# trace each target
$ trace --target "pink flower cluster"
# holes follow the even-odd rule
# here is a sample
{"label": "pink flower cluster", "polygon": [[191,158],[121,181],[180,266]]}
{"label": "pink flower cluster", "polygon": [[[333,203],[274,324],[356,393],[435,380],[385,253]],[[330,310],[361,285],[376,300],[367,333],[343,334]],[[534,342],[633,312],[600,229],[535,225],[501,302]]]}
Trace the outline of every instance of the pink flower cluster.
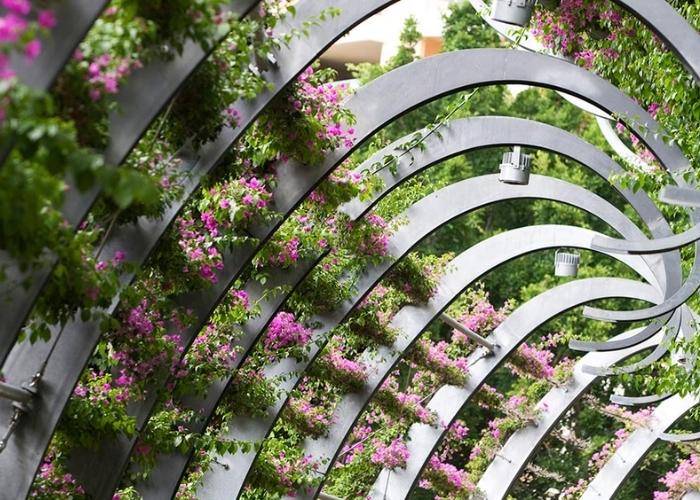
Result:
{"label": "pink flower cluster", "polygon": [[[628,137],[631,143],[633,148],[639,157],[649,166],[652,171],[660,168],[656,157],[640,140],[636,135],[629,131],[623,122],[618,121],[616,125],[616,130],[620,135]],[[663,105],[653,102],[647,107],[647,111],[654,120],[656,120],[661,110],[666,116],[672,111],[667,103]]]}
{"label": "pink flower cluster", "polygon": [[130,386],[133,381],[122,369],[119,377],[113,382],[111,375],[107,373],[90,370],[88,373],[87,378],[78,383],[74,389],[73,395],[78,398],[86,398],[92,405],[107,407],[115,401],[121,403],[127,401],[130,396]]}
{"label": "pink flower cluster", "polygon": [[237,358],[237,351],[230,339],[226,331],[220,331],[215,325],[210,323],[195,339],[191,347],[187,353],[186,362],[188,366],[200,368],[205,365],[211,365],[224,370],[230,370],[235,366],[235,362]]}
{"label": "pink flower cluster", "polygon": [[[97,101],[107,94],[116,94],[119,90],[119,84],[129,76],[134,70],[142,67],[141,61],[134,61],[128,58],[115,58],[109,54],[102,54],[87,62],[87,72],[85,77],[89,85],[89,95],[92,101]],[[84,57],[81,51],[77,50],[74,55],[74,59],[78,61],[83,61]]]}
{"label": "pink flower cluster", "polygon": [[446,462],[450,461],[456,456],[462,456],[461,450],[466,443],[466,439],[469,434],[470,430],[462,419],[457,419],[450,425],[442,421],[441,424],[442,428],[447,430],[447,438],[443,442],[439,451],[435,454],[441,461]]}
{"label": "pink flower cluster", "polygon": [[133,390],[135,385],[146,380],[153,374],[166,368],[175,378],[181,378],[188,374],[182,363],[181,358],[184,348],[181,343],[181,333],[185,328],[176,310],[165,318],[157,308],[145,297],[140,303],[124,312],[121,321],[121,327],[117,332],[113,342],[112,358],[120,365],[120,377],[116,380],[117,384]]}
{"label": "pink flower cluster", "polygon": [[688,492],[700,490],[700,456],[694,453],[686,460],[681,461],[675,470],[670,471],[660,480],[668,489],[668,491],[660,491],[654,492],[653,500],[674,500],[681,497]]}
{"label": "pink flower cluster", "polygon": [[[183,269],[184,273],[190,273],[190,267],[194,266],[202,278],[214,284],[218,283],[218,278],[214,271],[223,269],[224,265],[223,258],[216,247],[211,246],[206,233],[200,232],[197,224],[194,219],[179,216],[177,223],[179,234],[178,244],[188,260],[187,264]],[[217,223],[210,212],[203,212],[200,217],[205,229],[212,238],[218,235]]]}
{"label": "pink flower cluster", "polygon": [[438,500],[449,500],[467,497],[470,494],[475,492],[476,487],[470,479],[467,471],[461,470],[449,463],[442,461],[437,455],[433,455],[429,460],[428,467],[425,474],[426,478],[422,480],[420,486],[426,489],[434,489],[441,493],[435,497]]}
{"label": "pink flower cluster", "polygon": [[301,241],[296,235],[285,242],[281,247],[279,252],[275,255],[270,256],[269,263],[283,267],[289,266],[295,263],[299,260],[299,249]]}
{"label": "pink flower cluster", "polygon": [[575,485],[570,486],[563,490],[559,498],[565,500],[579,498],[580,494],[584,492],[588,484],[588,481],[583,479],[579,479]]}
{"label": "pink flower cluster", "polygon": [[629,431],[623,428],[615,431],[615,437],[613,441],[605,443],[598,452],[594,453],[589,460],[589,467],[595,468],[596,470],[600,470],[605,464],[610,457],[623,443],[629,435]]}
{"label": "pink flower cluster", "polygon": [[189,273],[192,266],[202,278],[214,284],[219,282],[214,270],[221,270],[224,266],[223,257],[217,245],[221,239],[232,239],[236,232],[244,228],[248,221],[257,216],[265,216],[272,195],[266,188],[265,183],[255,177],[248,178],[244,177],[236,180],[219,184],[204,192],[203,197],[197,207],[199,214],[191,210],[177,219],[179,234],[178,244],[188,261],[182,272]]}
{"label": "pink flower cluster", "polygon": [[368,256],[383,256],[387,254],[389,245],[388,224],[381,216],[371,213],[364,218],[365,223],[364,226],[363,237],[359,245],[358,251]]}
{"label": "pink flower cluster", "polygon": [[[297,80],[298,94],[289,96],[288,100],[293,110],[315,118],[318,122],[326,124],[325,129],[318,132],[317,137],[319,144],[325,144],[321,151],[329,151],[341,146],[349,149],[353,144],[354,129],[350,128],[344,129],[337,120],[337,116],[340,105],[340,95],[336,86],[330,83],[315,85],[310,82],[314,73],[313,67],[309,67],[299,75]],[[309,147],[319,147],[310,143]],[[345,90],[345,86],[339,90]]]}
{"label": "pink flower cluster", "polygon": [[396,438],[387,445],[378,440],[373,440],[374,452],[371,457],[371,462],[379,465],[390,470],[398,468],[404,468],[410,456],[410,453],[406,445],[401,438]]}
{"label": "pink flower cluster", "polygon": [[65,472],[61,466],[56,464],[56,457],[55,452],[51,451],[45,455],[40,467],[38,476],[33,485],[29,498],[52,500],[56,498],[79,498],[85,496],[85,491],[83,488],[70,473]]}
{"label": "pink flower cluster", "polygon": [[111,267],[114,268],[118,267],[120,264],[126,260],[126,253],[122,251],[116,251],[113,257],[110,261],[98,261],[95,265],[95,271],[102,272],[106,270]]}
{"label": "pink flower cluster", "polygon": [[356,457],[364,452],[366,448],[365,443],[373,431],[371,425],[359,424],[354,427],[348,440],[341,450],[339,457],[342,457],[342,462],[345,464],[351,464]]}
{"label": "pink flower cluster", "polygon": [[288,494],[294,497],[297,493],[295,487],[293,475],[308,474],[312,473],[318,469],[319,464],[313,460],[312,456],[308,455],[297,458],[288,457],[283,450],[278,455],[274,456],[270,462],[276,473],[278,481],[283,487],[288,488]]}
{"label": "pink flower cluster", "polygon": [[[534,26],[531,31],[544,47],[556,53],[573,57],[575,61],[581,62],[584,67],[591,68],[597,57],[603,57],[607,59],[616,59],[619,55],[614,49],[607,47],[600,49],[587,48],[587,42],[592,36],[599,37],[605,37],[609,40],[616,40],[617,34],[613,29],[621,27],[622,19],[619,11],[615,10],[609,0],[562,0],[559,6],[555,11],[539,9],[534,13]],[[606,32],[609,27],[612,32]]]}
{"label": "pink flower cluster", "polygon": [[324,371],[328,377],[334,383],[351,391],[359,389],[365,382],[367,378],[367,367],[362,363],[354,361],[346,357],[344,350],[341,346],[342,339],[339,337],[333,337],[333,342],[330,347],[319,360],[319,365]]}
{"label": "pink flower cluster", "polygon": [[28,60],[34,60],[41,54],[42,44],[38,38],[34,37],[20,47],[16,46],[21,43],[26,32],[32,33],[32,27],[38,25],[41,29],[48,30],[54,27],[56,23],[56,18],[51,10],[40,10],[36,16],[36,22],[32,20],[33,7],[29,0],[2,0],[2,5],[6,11],[5,15],[0,16],[0,80],[9,79],[15,76],[14,72],[9,66],[10,59],[8,53],[11,48],[22,48],[25,56]]}
{"label": "pink flower cluster", "polygon": [[304,327],[301,323],[297,322],[293,314],[286,312],[279,312],[269,324],[263,343],[267,352],[272,353],[280,349],[292,347],[305,347],[311,338],[312,333],[310,329]]}
{"label": "pink flower cluster", "polygon": [[523,342],[509,360],[509,364],[513,373],[522,376],[528,376],[541,379],[550,379],[554,374],[554,369],[551,364],[554,357],[554,353],[548,350],[542,350]]}
{"label": "pink flower cluster", "polygon": [[245,311],[250,309],[250,299],[249,295],[245,290],[241,290],[231,289],[228,294],[230,298],[231,305],[235,307],[236,306],[242,307]]}
{"label": "pink flower cluster", "polygon": [[447,350],[450,344],[444,341],[440,341],[436,343],[430,341],[426,339],[421,339],[416,343],[414,353],[414,358],[416,362],[444,379],[445,383],[452,385],[465,385],[468,375],[468,369],[467,358],[463,357],[458,357],[453,359],[447,354]]}
{"label": "pink flower cluster", "polygon": [[400,391],[397,377],[393,375],[386,379],[380,388],[377,397],[377,402],[383,406],[385,410],[399,416],[409,416],[424,424],[434,424],[436,420],[436,415],[423,404],[423,398],[418,394],[410,392],[404,392]]}
{"label": "pink flower cluster", "polygon": [[313,438],[318,438],[326,434],[330,425],[333,423],[333,416],[332,405],[323,403],[329,403],[328,398],[320,397],[317,391],[313,389],[303,382],[299,387],[297,396],[290,398],[289,405],[287,411],[287,419],[298,429],[305,434]]}
{"label": "pink flower cluster", "polygon": [[344,161],[344,163],[333,171],[329,176],[327,180],[334,185],[334,189],[341,189],[345,187],[349,187],[354,192],[356,188],[359,188],[359,193],[363,193],[367,191],[368,187],[366,182],[367,178],[364,174],[357,171],[349,169]]}
{"label": "pink flower cluster", "polygon": [[644,408],[635,412],[626,409],[617,405],[611,404],[605,407],[605,413],[615,417],[627,424],[629,424],[635,427],[647,427],[653,418],[653,408]]}
{"label": "pink flower cluster", "polygon": [[[494,307],[488,300],[484,299],[477,302],[471,306],[469,312],[459,319],[467,328],[477,333],[488,333],[502,323],[505,318],[505,314],[501,311],[497,311]],[[452,335],[464,336],[463,334],[455,330]]]}

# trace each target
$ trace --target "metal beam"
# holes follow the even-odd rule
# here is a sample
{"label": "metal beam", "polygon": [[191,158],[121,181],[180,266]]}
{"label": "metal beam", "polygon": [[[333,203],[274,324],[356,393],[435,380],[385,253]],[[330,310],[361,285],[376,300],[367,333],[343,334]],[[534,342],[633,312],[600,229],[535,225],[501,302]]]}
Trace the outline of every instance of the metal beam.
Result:
{"label": "metal beam", "polygon": [[[482,147],[494,145],[495,140],[547,149],[575,160],[590,168],[604,179],[609,178],[611,172],[622,171],[609,157],[575,136],[545,124],[526,120],[501,117],[478,117],[453,121],[443,133],[440,141],[435,136],[427,139],[425,152],[417,152],[411,162],[401,162],[396,176],[385,175],[383,191],[361,205],[361,210],[351,211],[350,216],[354,219],[360,217],[387,194],[401,183],[422,170],[449,157]],[[158,458],[150,481],[140,488],[143,494],[154,495],[153,490],[161,491],[164,496],[174,490],[184,471],[191,455],[174,454]],[[654,205],[644,194],[621,190],[622,194],[638,212],[654,234],[667,234],[672,231]],[[656,278],[663,289],[680,285],[680,260],[678,255],[667,255],[662,263],[665,272],[657,273]],[[209,397],[193,408],[203,413],[205,422],[209,420],[230,381],[218,383],[207,390]],[[261,332],[268,323],[258,320],[256,325],[244,325],[244,330]],[[649,336],[650,330],[639,334]],[[265,312],[260,318],[270,317]],[[375,160],[373,156],[366,164]],[[398,140],[398,145],[406,141]]]}
{"label": "metal beam", "polygon": [[[342,445],[371,399],[389,374],[395,369],[409,347],[415,343],[432,321],[474,282],[502,264],[531,252],[563,246],[585,248],[591,235],[590,230],[566,226],[550,225],[524,227],[501,233],[479,243],[463,252],[450,263],[450,271],[442,277],[437,287],[438,293],[427,304],[407,306],[397,313],[390,326],[399,332],[396,342],[389,348],[379,348],[376,353],[367,355],[363,360],[368,367],[369,378],[365,387],[358,392],[346,395],[338,404],[334,413],[336,417],[327,437],[314,440],[306,440],[303,451],[323,463],[321,471],[327,473],[338,458]],[[647,264],[640,260],[637,264],[629,262],[637,272],[646,273]],[[312,490],[301,498],[313,497]],[[500,346],[496,346],[494,354],[500,353]],[[476,356],[480,356],[485,352],[481,349]],[[662,291],[657,290],[659,299]],[[315,490],[322,488],[323,482]]]}
{"label": "metal beam", "polygon": [[[532,176],[528,185],[515,187],[497,182],[497,174],[462,181],[442,189],[418,202],[404,213],[404,218],[409,221],[390,238],[389,255],[397,260],[405,255],[427,235],[457,217],[490,203],[517,198],[540,198],[556,200],[590,211],[623,233],[640,231],[624,215],[601,198],[583,189],[565,182],[541,176]],[[268,418],[253,420],[241,418],[234,421],[227,439],[250,441],[259,441],[268,435],[286,403],[287,393],[293,389],[303,373],[314,360],[322,346],[314,342],[309,353],[310,360],[299,362],[286,359],[265,369],[267,376],[284,375],[284,381],[281,388],[283,395],[271,410]],[[228,470],[216,467],[206,475],[203,489],[199,492],[201,499],[216,498],[220,491],[241,491],[257,453],[224,455],[220,460],[228,466]],[[390,269],[394,264],[387,262],[369,270],[358,282],[356,295],[338,310],[323,317],[312,318],[312,322],[323,325],[314,332],[314,340],[319,340],[330,330],[345,319],[352,309]],[[553,240],[541,237],[532,237],[531,244],[546,245]],[[656,282],[655,277],[642,269],[650,283]],[[582,242],[580,246],[588,246]]]}
{"label": "metal beam", "polygon": [[[153,61],[143,68],[134,72],[120,89],[116,97],[118,109],[110,115],[110,143],[103,153],[106,163],[116,168],[121,164],[148,127],[189,76],[208,55],[198,44],[190,40],[186,42],[183,54],[167,61]],[[12,259],[0,253],[0,262],[8,267],[8,278],[0,287],[1,295],[5,286],[30,278],[30,287],[13,289],[10,301],[0,303],[0,317],[4,318],[0,326],[0,366],[3,364],[34,304],[50,277],[55,263],[55,257],[50,257],[45,265],[26,276]],[[69,186],[62,210],[65,219],[75,230],[89,211],[100,194],[98,187],[86,192],[79,192],[69,179]],[[64,27],[78,28],[68,6],[78,3],[94,3],[84,0],[67,0],[58,4],[60,9],[68,9],[64,13]],[[232,0],[230,8],[241,16],[245,15],[259,0]],[[88,7],[92,9],[106,3],[101,0]],[[113,255],[114,250],[105,248],[105,254]],[[58,49],[50,46],[48,54]]]}
{"label": "metal beam", "polygon": [[[584,365],[591,364],[610,367],[618,362],[658,343],[661,335],[657,334],[653,338],[629,348],[616,351],[588,353],[575,364],[571,378],[565,385],[552,388],[536,406],[543,412],[535,425],[529,425],[515,432],[506,442],[498,454],[508,460],[494,459],[479,480],[477,488],[488,500],[505,498],[508,492],[543,440],[548,436],[564,415],[588,390],[592,384],[596,382],[599,376],[583,371]],[[634,334],[634,330],[618,336],[623,338]]]}
{"label": "metal beam", "polygon": [[[681,170],[688,163],[677,148],[666,144],[654,134],[661,131],[644,110],[605,81],[581,69],[545,56],[498,49],[479,49],[445,54],[422,60],[396,70],[376,80],[356,94],[348,103],[349,109],[362,118],[358,122],[357,136],[360,144],[377,128],[419,105],[451,92],[491,83],[528,83],[566,90],[619,115],[641,117],[631,125],[648,144],[656,156],[672,170]],[[44,402],[50,410],[46,413],[29,415],[19,430],[25,437],[24,445],[0,456],[0,467],[8,471],[14,470],[21,463],[25,463],[22,470],[36,469],[53,429],[94,343],[97,333],[97,325],[76,325],[71,335],[63,336],[49,367],[57,375],[50,382],[60,381],[62,388],[48,392]],[[330,155],[321,168],[313,169],[292,162],[279,172],[279,190],[274,194],[278,207],[283,207],[283,212],[289,213],[321,179],[349,154],[350,150],[342,150]],[[30,367],[36,370],[36,360],[47,352],[37,345],[30,355],[26,357],[26,346],[19,345],[17,356],[11,356],[6,364],[8,374],[21,380],[21,374]],[[10,472],[11,481],[23,484],[28,488],[28,483]],[[403,99],[387,100],[383,96],[398,93],[404,95]],[[470,68],[469,73],[455,72],[455,67]],[[0,418],[9,413],[0,404]],[[57,362],[64,368],[57,370],[50,367]],[[416,80],[426,84],[417,87],[411,86]],[[8,491],[13,494],[15,486],[7,484]],[[223,153],[228,146],[218,143]],[[73,347],[68,339],[72,339],[79,344]],[[145,235],[152,238],[162,233]],[[421,74],[430,75],[424,79]],[[79,334],[86,330],[84,337]]]}
{"label": "metal beam", "polygon": [[487,349],[492,354],[496,346],[478,334],[474,332],[462,324],[445,313],[440,313],[440,320],[450,327],[457,330],[463,334],[468,338],[477,344]]}
{"label": "metal beam", "polygon": [[640,427],[633,432],[608,460],[589,485],[581,497],[581,500],[597,500],[601,498],[612,498],[630,475],[642,461],[651,448],[664,432],[698,403],[694,397],[688,396],[684,397],[675,396],[662,402],[654,411],[648,427]]}
{"label": "metal beam", "polygon": [[460,412],[487,379],[528,336],[540,326],[571,309],[589,301],[615,297],[641,298],[652,301],[659,300],[658,292],[638,282],[614,278],[576,280],[554,288],[537,296],[515,310],[492,334],[500,347],[494,356],[479,359],[479,352],[470,357],[470,376],[464,387],[444,386],[434,396],[427,407],[436,414],[438,421],[444,424],[436,427],[424,424],[413,424],[409,430],[408,441],[409,456],[405,469],[383,470],[372,487],[370,496],[387,500],[405,499],[417,486],[418,481],[431,456],[444,438],[449,427]]}

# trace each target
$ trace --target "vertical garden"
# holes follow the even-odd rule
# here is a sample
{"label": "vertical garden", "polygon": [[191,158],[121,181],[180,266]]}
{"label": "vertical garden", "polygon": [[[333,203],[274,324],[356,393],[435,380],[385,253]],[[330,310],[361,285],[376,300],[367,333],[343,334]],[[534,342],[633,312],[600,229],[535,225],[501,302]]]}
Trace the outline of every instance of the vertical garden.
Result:
{"label": "vertical garden", "polygon": [[416,18],[405,18],[397,53],[382,64],[349,64],[352,81],[341,81],[320,59],[331,45],[397,0],[0,0],[0,499],[361,499],[700,499],[699,338],[696,321],[700,280],[700,195],[695,187],[700,166],[700,2],[687,0],[462,0],[451,2],[443,18],[442,53],[420,59],[421,32]]}

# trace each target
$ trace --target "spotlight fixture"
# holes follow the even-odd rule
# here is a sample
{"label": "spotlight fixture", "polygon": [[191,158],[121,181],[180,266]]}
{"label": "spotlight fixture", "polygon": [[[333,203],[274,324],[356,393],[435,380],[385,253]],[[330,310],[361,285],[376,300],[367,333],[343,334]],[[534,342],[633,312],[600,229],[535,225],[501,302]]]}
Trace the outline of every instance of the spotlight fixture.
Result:
{"label": "spotlight fixture", "polygon": [[555,252],[554,266],[555,264],[555,276],[562,277],[574,277],[577,275],[580,261],[580,255],[575,252],[567,252],[560,249]]}
{"label": "spotlight fixture", "polygon": [[524,27],[529,24],[535,0],[493,0],[491,18],[495,21],[517,26]]}
{"label": "spotlight fixture", "polygon": [[512,152],[508,152],[503,155],[503,160],[500,166],[500,172],[499,179],[502,183],[521,185],[527,185],[529,180],[531,160],[531,156],[522,153],[520,146],[515,146]]}

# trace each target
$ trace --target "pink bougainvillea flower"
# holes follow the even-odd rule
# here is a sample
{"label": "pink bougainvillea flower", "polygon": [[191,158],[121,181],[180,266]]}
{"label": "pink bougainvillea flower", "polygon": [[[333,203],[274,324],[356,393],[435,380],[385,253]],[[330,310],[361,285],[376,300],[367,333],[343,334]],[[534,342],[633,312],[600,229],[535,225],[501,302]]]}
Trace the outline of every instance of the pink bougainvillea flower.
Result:
{"label": "pink bougainvillea flower", "polygon": [[41,43],[38,39],[35,39],[28,42],[24,49],[25,55],[29,60],[33,60],[37,58],[40,54],[42,48]]}
{"label": "pink bougainvillea flower", "polygon": [[26,15],[30,13],[31,9],[31,5],[29,0],[2,0],[2,4],[10,11],[22,15]]}
{"label": "pink bougainvillea flower", "polygon": [[38,16],[38,21],[40,26],[44,28],[49,29],[53,28],[56,24],[56,20],[55,16],[52,11],[48,10],[41,10]]}
{"label": "pink bougainvillea flower", "polygon": [[27,22],[23,19],[13,14],[9,14],[3,17],[0,17],[0,42],[5,43],[12,43],[17,42],[19,36],[27,27]]}

